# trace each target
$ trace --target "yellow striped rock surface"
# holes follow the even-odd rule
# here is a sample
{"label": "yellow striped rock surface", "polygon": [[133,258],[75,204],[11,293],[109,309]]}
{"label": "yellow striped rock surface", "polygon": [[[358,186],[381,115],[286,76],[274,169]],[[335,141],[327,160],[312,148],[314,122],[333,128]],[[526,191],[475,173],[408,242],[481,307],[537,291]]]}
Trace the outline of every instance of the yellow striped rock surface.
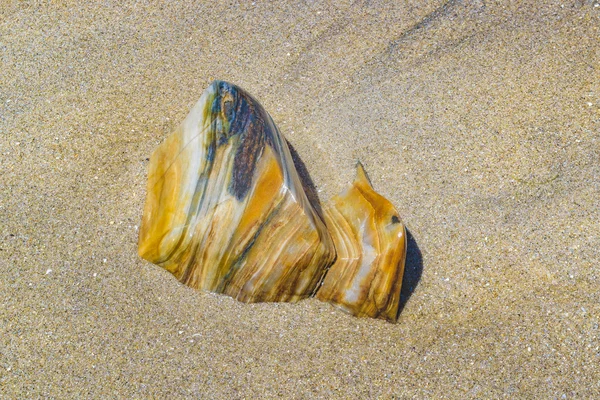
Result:
{"label": "yellow striped rock surface", "polygon": [[268,114],[247,92],[226,82],[216,81],[207,89],[181,125],[157,149],[150,159],[146,200],[139,238],[139,253],[141,257],[170,271],[182,282],[192,287],[226,294],[246,302],[269,301],[295,301],[310,296],[321,281],[324,273],[335,257],[335,250],[327,229],[307,198],[296,171],[288,148]]}
{"label": "yellow striped rock surface", "polygon": [[360,165],[358,178],[346,194],[334,198],[325,211],[327,226],[305,193],[286,143],[268,114],[257,101],[239,87],[222,81],[215,81],[206,90],[183,122],[152,154],[148,169],[147,192],[139,238],[138,250],[141,257],[166,269],[183,283],[197,289],[223,293],[245,302],[274,301],[296,301],[316,294],[317,298],[330,302],[357,316],[381,317],[395,322],[406,249],[404,229],[394,208],[387,200],[373,191]]}
{"label": "yellow striped rock surface", "polygon": [[405,228],[392,204],[382,196],[374,191],[361,163],[358,163],[357,176],[350,188],[343,193],[333,198],[325,209],[325,220],[333,238],[337,253],[337,259],[328,272],[321,287],[316,294],[317,299],[330,302],[354,315],[381,318],[396,322],[406,254],[406,237]]}

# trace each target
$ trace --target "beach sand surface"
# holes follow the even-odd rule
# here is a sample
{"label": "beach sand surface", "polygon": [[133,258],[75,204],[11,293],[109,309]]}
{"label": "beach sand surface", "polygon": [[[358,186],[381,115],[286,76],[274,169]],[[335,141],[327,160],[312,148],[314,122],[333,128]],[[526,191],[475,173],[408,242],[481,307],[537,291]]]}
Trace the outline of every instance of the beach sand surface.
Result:
{"label": "beach sand surface", "polygon": [[[600,392],[600,6],[596,1],[559,2],[429,1],[196,2],[113,1],[32,5],[27,2],[3,1],[0,7],[0,398],[326,398],[599,398]],[[145,193],[148,157],[188,113],[205,88],[216,78],[244,87],[265,106],[306,167],[323,203],[353,181],[356,161],[362,161],[376,189],[394,203],[411,234],[399,323],[353,317],[314,299],[292,304],[244,304],[224,296],[194,291],[137,255],[137,239]]]}

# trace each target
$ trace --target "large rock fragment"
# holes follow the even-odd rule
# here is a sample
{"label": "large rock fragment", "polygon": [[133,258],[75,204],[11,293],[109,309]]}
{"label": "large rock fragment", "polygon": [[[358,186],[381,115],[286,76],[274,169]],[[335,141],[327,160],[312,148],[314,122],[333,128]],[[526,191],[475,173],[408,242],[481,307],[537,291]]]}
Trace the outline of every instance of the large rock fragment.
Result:
{"label": "large rock fragment", "polygon": [[268,114],[248,93],[233,85],[216,80],[203,94],[181,125],[156,150],[150,159],[146,201],[139,239],[139,255],[145,259],[166,268],[182,282],[192,287],[226,294],[245,302],[270,301],[295,301],[310,296],[321,282],[324,274],[335,258],[335,250],[329,233],[304,192],[287,145]]}

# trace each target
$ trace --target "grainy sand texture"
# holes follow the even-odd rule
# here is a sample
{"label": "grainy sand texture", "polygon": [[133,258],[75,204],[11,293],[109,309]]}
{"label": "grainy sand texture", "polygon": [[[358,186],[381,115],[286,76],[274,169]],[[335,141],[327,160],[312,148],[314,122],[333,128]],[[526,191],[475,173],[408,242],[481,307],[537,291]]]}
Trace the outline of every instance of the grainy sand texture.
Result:
{"label": "grainy sand texture", "polygon": [[[4,0],[0,8],[0,398],[213,398],[217,399],[312,398],[600,398],[600,5],[595,1],[393,1],[205,2],[183,1],[21,2]],[[242,86],[262,102],[306,166],[323,202],[353,180],[356,160],[363,162],[376,189],[395,204],[411,234],[399,323],[355,318],[314,299],[292,304],[243,304],[224,296],[198,292],[181,285],[168,272],[137,257],[137,236],[144,202],[148,156],[188,113],[207,85],[216,78]]]}

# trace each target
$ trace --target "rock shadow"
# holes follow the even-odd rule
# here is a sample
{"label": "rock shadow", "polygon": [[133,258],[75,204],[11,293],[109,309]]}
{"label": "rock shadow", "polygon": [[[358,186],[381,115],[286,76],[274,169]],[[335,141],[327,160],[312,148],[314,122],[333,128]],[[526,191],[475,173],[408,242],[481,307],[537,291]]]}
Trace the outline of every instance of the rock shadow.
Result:
{"label": "rock shadow", "polygon": [[294,165],[297,171],[300,178],[301,183],[306,194],[308,199],[318,214],[320,218],[324,221],[323,211],[320,200],[318,196],[316,187],[309,174],[308,170],[306,166],[295,149],[290,142],[285,139],[290,151]]}
{"label": "rock shadow", "polygon": [[407,252],[400,299],[400,303],[398,311],[398,316],[401,314],[406,304],[412,295],[421,278],[423,269],[422,255],[420,250],[414,237],[407,228]]}

